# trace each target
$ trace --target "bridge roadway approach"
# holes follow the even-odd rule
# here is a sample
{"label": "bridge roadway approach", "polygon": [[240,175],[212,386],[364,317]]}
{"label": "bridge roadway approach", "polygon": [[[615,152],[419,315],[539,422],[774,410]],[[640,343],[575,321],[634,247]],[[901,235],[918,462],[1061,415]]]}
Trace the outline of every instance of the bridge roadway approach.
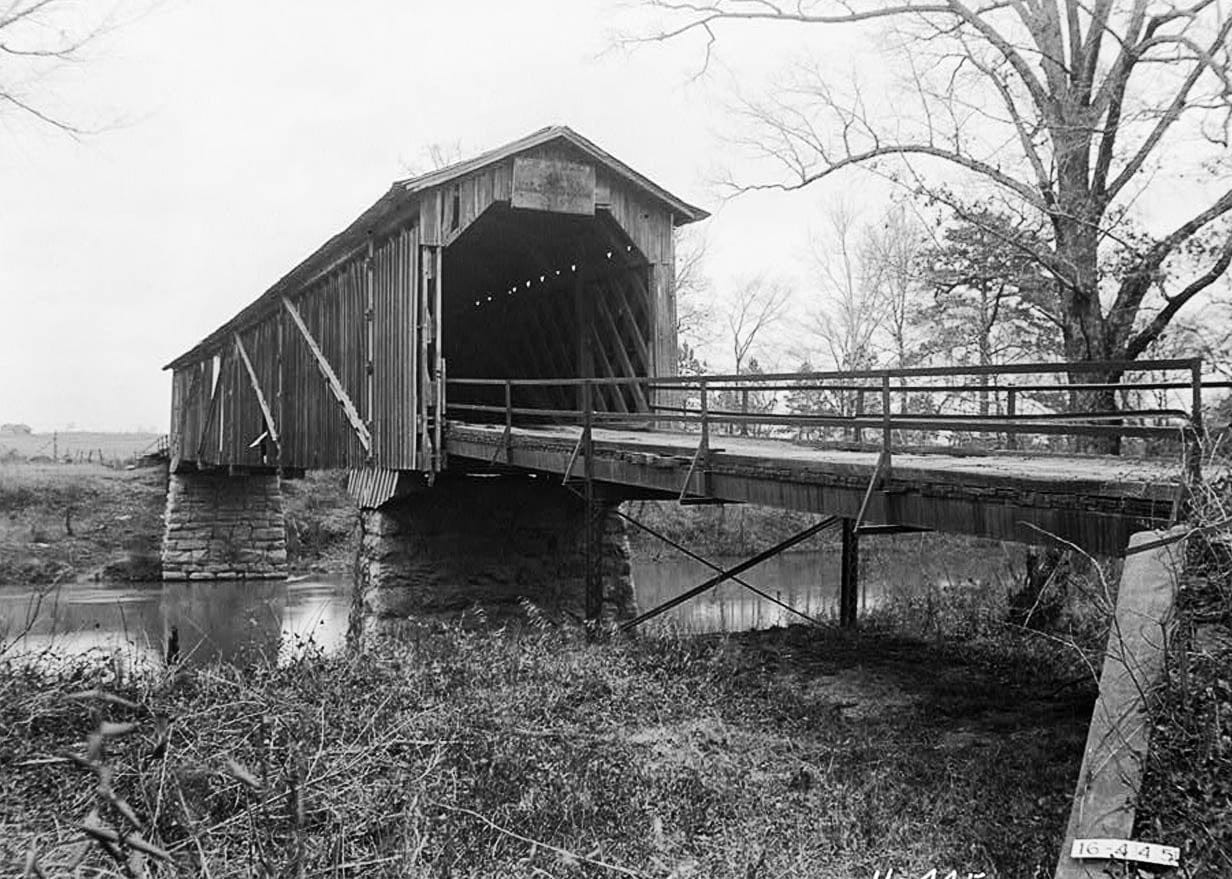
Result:
{"label": "bridge roadway approach", "polygon": [[[698,433],[593,428],[592,476],[610,496],[679,498],[688,480],[688,498],[743,502],[856,519],[868,493],[863,525],[902,526],[1030,543],[1047,543],[1049,534],[1099,555],[1123,556],[1132,533],[1168,523],[1182,488],[1182,467],[1178,460],[1014,453],[894,452],[889,469],[869,495],[869,485],[877,470],[880,452],[819,448],[785,441],[722,435],[711,436],[707,465],[693,465],[699,442]],[[581,477],[585,463],[580,448],[581,428],[569,426],[512,427],[506,440],[506,427],[450,421],[445,428],[445,447],[452,467],[466,460],[492,467]]]}

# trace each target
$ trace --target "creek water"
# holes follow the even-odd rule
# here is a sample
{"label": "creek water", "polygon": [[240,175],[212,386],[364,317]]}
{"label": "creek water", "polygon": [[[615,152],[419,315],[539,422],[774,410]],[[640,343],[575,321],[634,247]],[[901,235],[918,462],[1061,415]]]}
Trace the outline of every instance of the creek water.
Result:
{"label": "creek water", "polygon": [[[192,662],[286,658],[311,647],[334,652],[345,643],[351,595],[350,577],[312,577],[294,582],[108,583],[68,584],[49,592],[32,587],[0,586],[0,647],[9,655],[39,656],[43,661],[91,652],[108,661],[118,655],[130,666],[161,662],[174,627],[180,656]],[[863,552],[861,605],[873,609],[899,593],[973,581],[998,589],[1008,582],[1012,560],[1008,552],[973,551],[971,547],[938,548],[911,537],[898,537]],[[780,602],[812,617],[837,617],[839,562],[837,547],[778,556],[747,572],[743,578]],[[654,623],[691,633],[747,630],[802,622],[796,614],[730,581],[667,612]],[[633,572],[640,609],[649,609],[709,578],[714,572],[700,563],[680,557],[635,560]],[[726,568],[743,559],[719,558],[713,561]]]}

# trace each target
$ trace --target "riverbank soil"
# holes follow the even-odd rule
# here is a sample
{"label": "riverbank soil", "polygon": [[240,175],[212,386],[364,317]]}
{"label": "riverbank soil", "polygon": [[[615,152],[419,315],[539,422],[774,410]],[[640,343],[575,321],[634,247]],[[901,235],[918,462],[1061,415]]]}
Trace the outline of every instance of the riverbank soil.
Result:
{"label": "riverbank soil", "polygon": [[119,857],[169,858],[180,875],[494,876],[823,877],[923,876],[929,870],[1015,879],[1047,875],[1055,861],[1094,696],[1092,683],[1073,680],[1074,667],[1036,640],[954,648],[873,634],[794,628],[738,636],[685,639],[664,635],[589,644],[575,631],[470,632],[446,626],[415,641],[346,657],[308,657],[280,667],[184,669],[147,681],[117,680],[106,662],[51,674],[10,668],[0,676],[0,857],[9,864],[36,862],[46,876],[79,862],[106,867],[110,857],[96,839],[136,827],[147,847],[115,845]]}
{"label": "riverbank soil", "polygon": [[45,584],[76,581],[97,577],[110,580],[159,580],[161,575],[159,559],[166,491],[166,466],[117,469],[94,464],[0,464],[0,584]]}

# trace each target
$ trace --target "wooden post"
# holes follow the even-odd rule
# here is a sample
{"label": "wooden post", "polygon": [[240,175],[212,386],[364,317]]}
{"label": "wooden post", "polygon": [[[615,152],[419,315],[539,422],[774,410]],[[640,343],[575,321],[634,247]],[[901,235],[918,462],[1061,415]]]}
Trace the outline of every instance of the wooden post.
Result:
{"label": "wooden post", "polygon": [[416,322],[419,371],[417,377],[418,410],[417,429],[419,436],[417,467],[425,472],[431,470],[430,451],[430,437],[428,429],[428,405],[430,378],[429,372],[428,349],[431,316],[428,304],[428,293],[430,289],[432,268],[431,247],[421,246],[419,254],[420,271],[419,281],[416,285]]}
{"label": "wooden post", "polygon": [[[577,378],[589,379],[594,377],[594,369],[590,330],[591,324],[592,304],[586,294],[582,268],[579,257],[578,269],[575,280],[575,309],[577,349]],[[578,404],[580,409],[589,409],[594,403],[593,395],[586,403],[587,397],[584,389],[588,386],[584,385],[579,388]]]}
{"label": "wooden post", "polygon": [[1192,408],[1191,420],[1196,431],[1200,437],[1203,430],[1202,376],[1202,358],[1195,358],[1191,363],[1191,378]]}
{"label": "wooden post", "polygon": [[445,362],[443,350],[443,246],[437,245],[434,249],[434,261],[435,265],[433,315],[435,361],[434,368],[436,412],[434,430],[434,448],[433,471],[437,472],[443,469],[445,461],[443,445],[443,424],[445,416]]}
{"label": "wooden post", "polygon": [[506,379],[504,383],[505,417],[504,452],[506,465],[511,462],[512,417],[512,384],[510,380]]}
{"label": "wooden post", "polygon": [[1191,363],[1191,387],[1192,401],[1190,433],[1186,451],[1186,469],[1191,491],[1201,481],[1201,460],[1204,431],[1202,401],[1202,358],[1195,358]]}
{"label": "wooden post", "polygon": [[[1016,405],[1017,395],[1016,388],[1010,386],[1007,391],[1006,414],[1008,420],[1012,423],[1016,416]],[[1015,451],[1018,447],[1018,434],[1010,431],[1007,435],[1007,448]]]}
{"label": "wooden post", "polygon": [[841,567],[840,590],[840,626],[844,628],[855,628],[857,621],[857,602],[859,586],[859,540],[856,522],[849,518],[843,518],[841,524]]}
{"label": "wooden post", "polygon": [[[855,411],[855,415],[857,419],[862,418],[865,413],[865,393],[863,389],[857,391]],[[857,445],[862,444],[863,440],[863,428],[858,422],[855,429],[854,440]]]}
{"label": "wooden post", "polygon": [[882,386],[881,390],[883,425],[883,452],[885,464],[885,471],[888,476],[891,464],[892,433],[891,418],[890,375],[887,373],[882,376]]}
{"label": "wooden post", "polygon": [[600,511],[596,509],[594,490],[593,433],[593,384],[589,379],[582,384],[583,406],[584,495],[585,509],[585,548],[584,552],[585,576],[585,617],[591,636],[597,635],[602,613],[602,562],[600,542],[602,536],[597,533],[601,525]]}
{"label": "wooden post", "polygon": [[701,446],[705,451],[707,460],[703,462],[708,466],[708,457],[710,441],[710,428],[708,414],[709,410],[708,405],[708,390],[706,380],[700,381],[700,401],[701,423]]}

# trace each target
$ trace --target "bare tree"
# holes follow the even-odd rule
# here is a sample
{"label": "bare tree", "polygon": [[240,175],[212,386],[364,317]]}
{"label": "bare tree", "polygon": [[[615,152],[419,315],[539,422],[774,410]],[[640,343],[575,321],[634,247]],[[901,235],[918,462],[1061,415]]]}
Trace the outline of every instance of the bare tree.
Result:
{"label": "bare tree", "polygon": [[871,368],[878,360],[876,337],[884,330],[887,315],[883,285],[886,267],[868,249],[867,236],[863,242],[855,213],[849,206],[840,203],[830,208],[827,216],[829,235],[814,237],[810,244],[810,260],[816,272],[820,301],[808,314],[809,327],[835,369],[846,371]]}
{"label": "bare tree", "polygon": [[887,336],[893,365],[899,367],[911,366],[917,350],[918,315],[922,307],[923,281],[919,265],[920,258],[930,240],[917,216],[900,204],[888,210],[879,224],[869,226],[864,232],[861,250],[863,260],[878,265],[881,284],[880,299],[884,305],[882,323]]}
{"label": "bare tree", "polygon": [[456,140],[448,142],[432,142],[421,148],[416,159],[400,159],[400,164],[406,173],[415,177],[445,168],[463,161],[467,158],[467,152],[461,140]]}
{"label": "bare tree", "polygon": [[731,348],[736,373],[740,374],[758,337],[781,320],[786,312],[791,295],[791,289],[779,281],[768,279],[763,275],[741,281],[734,289],[723,308],[723,318],[730,333]]}
{"label": "bare tree", "polygon": [[[722,27],[761,21],[821,30],[845,26],[876,26],[888,32],[889,63],[912,94],[883,111],[858,87],[843,95],[818,69],[807,70],[769,96],[740,105],[752,128],[746,143],[780,169],[768,178],[733,182],[736,189],[799,189],[851,168],[863,166],[920,186],[961,212],[961,205],[935,172],[946,164],[999,195],[1008,210],[1042,217],[1050,230],[1046,246],[1033,254],[1056,286],[1065,355],[1074,360],[1134,359],[1143,353],[1186,305],[1220,278],[1232,263],[1232,193],[1225,156],[1232,134],[1232,12],[1217,0],[1034,0],[972,3],[967,0],[874,0],[858,6],[836,0],[645,0],[659,14],[661,28],[634,38],[633,42],[670,41],[694,33],[704,38],[707,63]],[[1154,235],[1126,234],[1126,221],[1160,170],[1183,162],[1210,183],[1183,220]],[[1113,394],[1083,404],[1114,404]]]}
{"label": "bare tree", "polygon": [[711,282],[705,271],[705,264],[708,251],[708,242],[704,232],[693,227],[677,227],[673,232],[674,238],[675,268],[674,287],[676,298],[676,325],[678,337],[693,348],[711,341],[714,331],[715,310],[711,298]]}
{"label": "bare tree", "polygon": [[7,109],[75,136],[89,133],[89,129],[63,111],[53,108],[53,101],[47,90],[46,79],[58,68],[85,60],[88,47],[118,24],[118,2],[101,12],[99,7],[107,4],[87,3],[80,0],[0,0],[0,85],[0,116]]}

